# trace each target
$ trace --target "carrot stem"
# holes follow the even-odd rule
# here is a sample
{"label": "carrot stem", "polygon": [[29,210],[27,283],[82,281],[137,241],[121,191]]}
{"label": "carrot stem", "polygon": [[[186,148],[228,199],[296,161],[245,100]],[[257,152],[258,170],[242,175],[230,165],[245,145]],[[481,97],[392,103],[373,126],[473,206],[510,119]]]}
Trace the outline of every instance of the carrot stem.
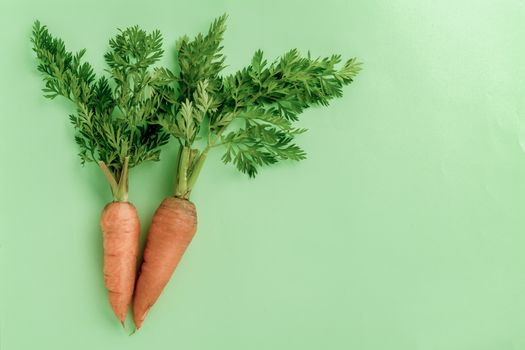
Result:
{"label": "carrot stem", "polygon": [[98,162],[110,186],[112,193],[114,201],[123,202],[128,202],[128,171],[129,157],[125,157],[124,164],[120,176],[118,184],[114,176],[103,160]]}
{"label": "carrot stem", "polygon": [[118,186],[115,179],[113,175],[107,166],[104,162],[100,160],[98,163],[102,170],[110,186],[113,195],[115,193]]}
{"label": "carrot stem", "polygon": [[181,198],[186,198],[188,190],[187,186],[188,180],[188,171],[190,160],[190,148],[185,146],[184,146],[181,153],[179,161],[178,175],[178,179],[175,190],[175,196]]}
{"label": "carrot stem", "polygon": [[200,173],[207,156],[210,147],[206,147],[202,153],[200,155],[194,165],[190,176],[187,185],[188,195],[188,197],[191,192],[196,181]]}
{"label": "carrot stem", "polygon": [[128,201],[128,174],[129,160],[129,156],[125,156],[124,162],[119,181],[115,198],[117,201],[126,202]]}
{"label": "carrot stem", "polygon": [[175,190],[176,191],[180,175],[179,176],[179,172],[181,165],[180,163],[182,158],[181,156],[182,154],[183,146],[181,142],[178,152],[176,165],[175,174],[175,181],[173,185]]}

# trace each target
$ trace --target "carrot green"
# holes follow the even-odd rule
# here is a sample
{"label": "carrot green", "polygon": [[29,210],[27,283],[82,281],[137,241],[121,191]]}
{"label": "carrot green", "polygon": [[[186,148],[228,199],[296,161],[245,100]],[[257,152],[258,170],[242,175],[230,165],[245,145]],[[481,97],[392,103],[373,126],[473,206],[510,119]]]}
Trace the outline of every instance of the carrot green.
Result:
{"label": "carrot green", "polygon": [[128,169],[148,160],[159,160],[160,147],[168,142],[169,136],[153,121],[161,101],[155,90],[169,82],[165,80],[163,70],[153,70],[149,67],[159,60],[163,54],[162,37],[158,30],[149,34],[135,26],[120,31],[109,43],[110,49],[104,57],[109,68],[106,70],[111,80],[102,75],[97,78],[91,65],[83,60],[85,49],[75,53],[67,51],[62,40],[51,35],[46,27],[35,21],[33,28],[32,38],[33,48],[39,61],[38,70],[42,73],[45,84],[44,93],[47,98],[53,99],[57,96],[62,96],[72,101],[77,111],[69,117],[77,132],[75,139],[79,147],[82,164],[86,162],[99,162],[109,182],[115,201],[127,201]]}
{"label": "carrot green", "polygon": [[175,190],[175,196],[188,199],[208,154],[214,148],[222,148],[224,152],[222,159],[224,163],[232,163],[242,172],[254,177],[262,166],[270,165],[282,160],[303,160],[306,155],[304,150],[294,142],[295,136],[306,131],[295,125],[300,114],[309,107],[316,105],[328,105],[331,99],[342,96],[342,87],[351,83],[361,67],[354,57],[341,64],[341,55],[313,59],[310,54],[303,56],[294,48],[269,64],[261,50],[255,52],[248,66],[231,75],[220,75],[224,68],[225,57],[222,53],[222,41],[225,30],[226,15],[214,20],[206,34],[198,34],[193,40],[184,35],[177,43],[178,72],[162,69],[164,80],[172,80],[173,84],[158,89],[161,103],[159,118],[160,125],[180,143],[180,148]]}

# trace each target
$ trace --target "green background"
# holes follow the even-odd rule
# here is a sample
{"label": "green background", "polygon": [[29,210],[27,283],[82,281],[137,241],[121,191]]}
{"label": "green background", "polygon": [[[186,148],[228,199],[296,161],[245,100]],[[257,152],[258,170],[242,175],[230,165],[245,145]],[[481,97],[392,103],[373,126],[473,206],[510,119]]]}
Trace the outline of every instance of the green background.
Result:
{"label": "green background", "polygon": [[[525,3],[520,0],[482,1],[378,0],[340,1],[115,1],[3,0],[0,5],[1,198],[0,203],[0,349],[227,349],[492,350],[525,349],[525,51]],[[213,18],[225,12],[230,15],[224,45],[230,72],[247,65],[255,49],[262,48],[271,59],[293,47],[319,56],[339,52],[345,57],[356,56],[366,64],[355,82],[328,108],[315,108],[305,112],[300,125],[311,129],[298,140],[308,152],[308,159],[298,164],[284,163],[264,170],[254,181],[221,164],[217,153],[208,161],[192,197],[199,210],[199,231],[177,272],[139,332],[130,338],[111,313],[103,283],[101,237],[98,222],[102,207],[112,197],[101,172],[93,163],[81,168],[67,115],[73,108],[63,100],[45,101],[40,91],[42,85],[29,44],[31,24],[36,17],[65,40],[71,50],[88,49],[87,57],[99,71],[104,68],[102,56],[116,28],[139,24],[148,30],[158,28],[165,36],[166,64],[170,64],[176,37],[205,30]],[[171,192],[176,149],[173,143],[163,151],[161,163],[148,163],[131,171],[130,195],[140,212],[143,238],[157,204]]]}

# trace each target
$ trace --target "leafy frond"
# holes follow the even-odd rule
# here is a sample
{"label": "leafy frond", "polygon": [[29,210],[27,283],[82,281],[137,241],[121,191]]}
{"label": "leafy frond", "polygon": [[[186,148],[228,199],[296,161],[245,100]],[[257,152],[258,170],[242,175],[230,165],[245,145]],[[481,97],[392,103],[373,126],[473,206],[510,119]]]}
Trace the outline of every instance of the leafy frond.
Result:
{"label": "leafy frond", "polygon": [[305,57],[301,57],[297,50],[293,49],[284,54],[281,58],[268,65],[260,50],[255,53],[249,66],[232,75],[225,77],[223,81],[224,89],[225,106],[240,108],[245,108],[251,105],[256,105],[271,109],[283,117],[290,120],[297,120],[297,116],[305,109],[313,105],[327,105],[331,99],[342,96],[342,87],[352,82],[354,78],[360,69],[360,64],[354,59],[350,59],[339,70],[336,66],[342,59],[339,55],[333,55],[329,57],[312,59],[309,55]]}
{"label": "leafy frond", "polygon": [[91,66],[87,63],[82,63],[81,60],[85,53],[84,49],[75,54],[66,50],[64,42],[60,39],[52,36],[46,27],[41,25],[38,20],[34,23],[31,41],[33,44],[33,49],[39,61],[38,71],[42,73],[45,84],[43,91],[45,97],[52,99],[59,95],[63,96],[71,100],[87,103],[91,95],[91,86],[95,79],[95,75]]}
{"label": "leafy frond", "polygon": [[306,108],[316,105],[328,105],[331,100],[342,95],[342,87],[352,82],[361,67],[354,58],[349,60],[340,68],[336,66],[342,61],[339,55],[321,58],[302,57],[297,50],[292,49],[270,64],[264,59],[262,50],[256,51],[249,66],[231,75],[224,77],[222,81],[223,104],[220,109],[211,119],[211,129],[220,136],[235,120],[244,119],[251,126],[229,134],[222,142],[227,145],[223,159],[226,163],[233,161],[238,169],[253,176],[258,172],[253,170],[263,165],[271,164],[283,159],[299,160],[304,158],[304,152],[293,143],[294,136],[305,131],[304,129],[296,129],[292,125]]}
{"label": "leafy frond", "polygon": [[97,79],[91,66],[87,62],[83,62],[84,49],[74,54],[66,50],[64,42],[50,34],[47,28],[36,21],[33,27],[32,39],[33,48],[39,61],[38,70],[42,73],[45,84],[44,93],[47,98],[54,98],[59,95],[67,98],[75,104],[77,113],[70,115],[70,120],[77,132],[75,140],[80,149],[79,155],[82,163],[88,162],[103,161],[114,175],[118,177],[122,169],[125,159],[129,158],[129,166],[133,167],[146,160],[159,160],[159,147],[168,142],[168,134],[158,125],[153,122],[156,117],[161,98],[156,91],[171,83],[171,76],[165,71],[150,71],[149,66],[159,60],[162,55],[162,37],[159,31],[147,33],[136,26],[122,30],[110,42],[110,50],[105,56],[111,76],[115,83],[115,88],[112,88],[107,78],[103,76]]}
{"label": "leafy frond", "polygon": [[109,43],[111,50],[105,55],[105,59],[109,67],[113,69],[124,70],[137,70],[144,69],[156,62],[163,56],[162,41],[162,36],[160,31],[156,30],[149,34],[137,26],[133,26],[123,30],[119,30],[119,34],[112,38]]}
{"label": "leafy frond", "polygon": [[304,151],[298,146],[292,142],[296,131],[285,132],[269,124],[260,124],[247,122],[245,127],[236,131],[233,131],[222,137],[222,142],[225,146],[226,150],[221,159],[226,163],[233,162],[238,170],[249,175],[250,177],[254,177],[258,171],[258,167],[273,164],[281,160],[300,160],[305,159],[306,155]]}
{"label": "leafy frond", "polygon": [[[177,43],[178,62],[180,70],[179,77],[170,72],[161,72],[167,79],[177,83],[177,88],[166,88],[158,93],[162,96],[162,112],[159,118],[159,124],[180,142],[185,174],[178,174],[179,184],[175,193],[188,195],[209,149],[222,146],[226,149],[222,159],[226,163],[232,163],[241,171],[252,177],[256,175],[260,167],[284,160],[300,160],[305,158],[305,153],[295,142],[295,136],[307,131],[294,125],[301,113],[309,107],[318,105],[327,106],[332,99],[342,96],[343,87],[351,83],[360,70],[360,64],[353,58],[343,63],[340,55],[312,58],[309,53],[305,56],[295,49],[290,50],[272,62],[266,59],[262,50],[256,50],[249,65],[233,74],[221,76],[225,60],[222,50],[222,42],[226,26],[226,16],[221,16],[214,21],[206,34],[198,34],[192,39],[184,35]],[[193,148],[193,144],[203,127],[207,127],[208,143],[203,151]],[[183,180],[189,177],[188,184]]]}
{"label": "leafy frond", "polygon": [[198,82],[207,80],[209,84],[209,89],[213,91],[219,88],[220,83],[218,78],[220,73],[224,68],[224,56],[221,52],[223,48],[222,45],[223,36],[226,28],[226,23],[227,16],[223,15],[215,20],[210,26],[206,35],[200,33],[191,41],[186,35],[180,39],[177,43],[178,62],[180,67],[181,96],[191,96],[197,87]]}
{"label": "leafy frond", "polygon": [[196,89],[190,99],[188,98],[180,104],[180,108],[176,111],[172,110],[159,116],[159,124],[168,132],[175,137],[179,139],[180,143],[187,146],[191,146],[200,131],[200,127],[207,113],[213,113],[217,108],[217,103],[210,95],[208,91],[208,80],[197,82]]}

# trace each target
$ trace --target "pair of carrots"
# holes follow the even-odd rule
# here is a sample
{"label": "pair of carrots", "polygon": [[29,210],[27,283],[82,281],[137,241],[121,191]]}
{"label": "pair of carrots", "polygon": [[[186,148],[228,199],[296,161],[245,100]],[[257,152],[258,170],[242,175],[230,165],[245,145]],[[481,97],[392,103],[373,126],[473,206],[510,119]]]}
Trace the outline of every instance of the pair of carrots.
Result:
{"label": "pair of carrots", "polygon": [[128,201],[128,169],[148,160],[158,160],[160,149],[170,137],[159,125],[158,116],[161,106],[161,92],[165,95],[168,84],[173,81],[161,70],[150,70],[150,66],[163,55],[161,36],[157,30],[149,34],[135,26],[122,31],[110,42],[111,49],[105,55],[114,86],[103,76],[97,80],[90,65],[81,61],[86,50],[74,54],[66,50],[63,41],[51,35],[37,20],[34,25],[32,38],[33,48],[39,61],[38,70],[42,73],[45,83],[44,94],[48,99],[63,96],[75,104],[77,113],[69,116],[77,132],[75,139],[79,147],[82,162],[97,162],[105,175],[113,195],[113,201],[103,208],[100,223],[103,235],[104,257],[104,283],[109,292],[109,301],[116,316],[123,325],[129,307],[134,294],[134,321],[139,329],[149,309],[156,301],[196,231],[196,215],[194,205],[186,198],[168,197],[156,211],[151,227],[138,280],[136,275],[139,246],[140,223],[135,206]]}
{"label": "pair of carrots", "polygon": [[[338,54],[322,58],[302,57],[297,50],[290,50],[271,63],[266,61],[261,50],[256,51],[249,65],[231,75],[222,75],[225,58],[221,52],[226,18],[224,14],[214,21],[206,34],[198,34],[193,40],[184,35],[177,43],[177,71],[151,66],[162,57],[162,37],[158,31],[147,33],[136,26],[122,30],[109,42],[110,50],[104,55],[112,82],[103,76],[97,79],[90,65],[82,61],[85,49],[75,54],[66,50],[63,41],[49,34],[46,27],[35,21],[32,40],[45,83],[45,97],[63,96],[74,103],[77,112],[69,117],[77,132],[75,139],[79,147],[82,162],[98,162],[108,181],[114,200],[103,209],[100,223],[103,234],[104,252],[104,281],[114,313],[122,323],[133,298],[133,316],[136,328],[140,328],[149,310],[160,296],[196,232],[197,226],[196,208],[189,198],[209,152],[220,147],[225,150],[221,161],[233,164],[240,171],[254,178],[260,168],[285,160],[303,160],[306,154],[294,141],[295,136],[306,131],[293,125],[305,109],[317,105],[327,106],[332,99],[342,96],[342,87],[351,83],[361,67],[353,57],[337,68],[342,59]],[[140,225],[136,208],[128,200],[128,169],[148,160],[159,160],[160,149],[171,136],[179,142],[178,165],[175,177],[175,194],[163,200],[153,216],[140,269],[137,275],[137,262]],[[203,147],[199,140],[208,140]]]}
{"label": "pair of carrots", "polygon": [[104,247],[104,277],[105,285],[109,292],[109,300],[116,316],[123,323],[135,289],[135,296],[133,302],[133,316],[136,328],[140,328],[150,307],[155,303],[174,271],[191,241],[196,231],[197,223],[196,209],[193,203],[187,200],[174,197],[168,197],[161,204],[154,214],[149,232],[139,276],[135,287],[136,268],[140,228],[139,221],[136,208],[130,202],[111,202],[103,210],[101,219]]}

